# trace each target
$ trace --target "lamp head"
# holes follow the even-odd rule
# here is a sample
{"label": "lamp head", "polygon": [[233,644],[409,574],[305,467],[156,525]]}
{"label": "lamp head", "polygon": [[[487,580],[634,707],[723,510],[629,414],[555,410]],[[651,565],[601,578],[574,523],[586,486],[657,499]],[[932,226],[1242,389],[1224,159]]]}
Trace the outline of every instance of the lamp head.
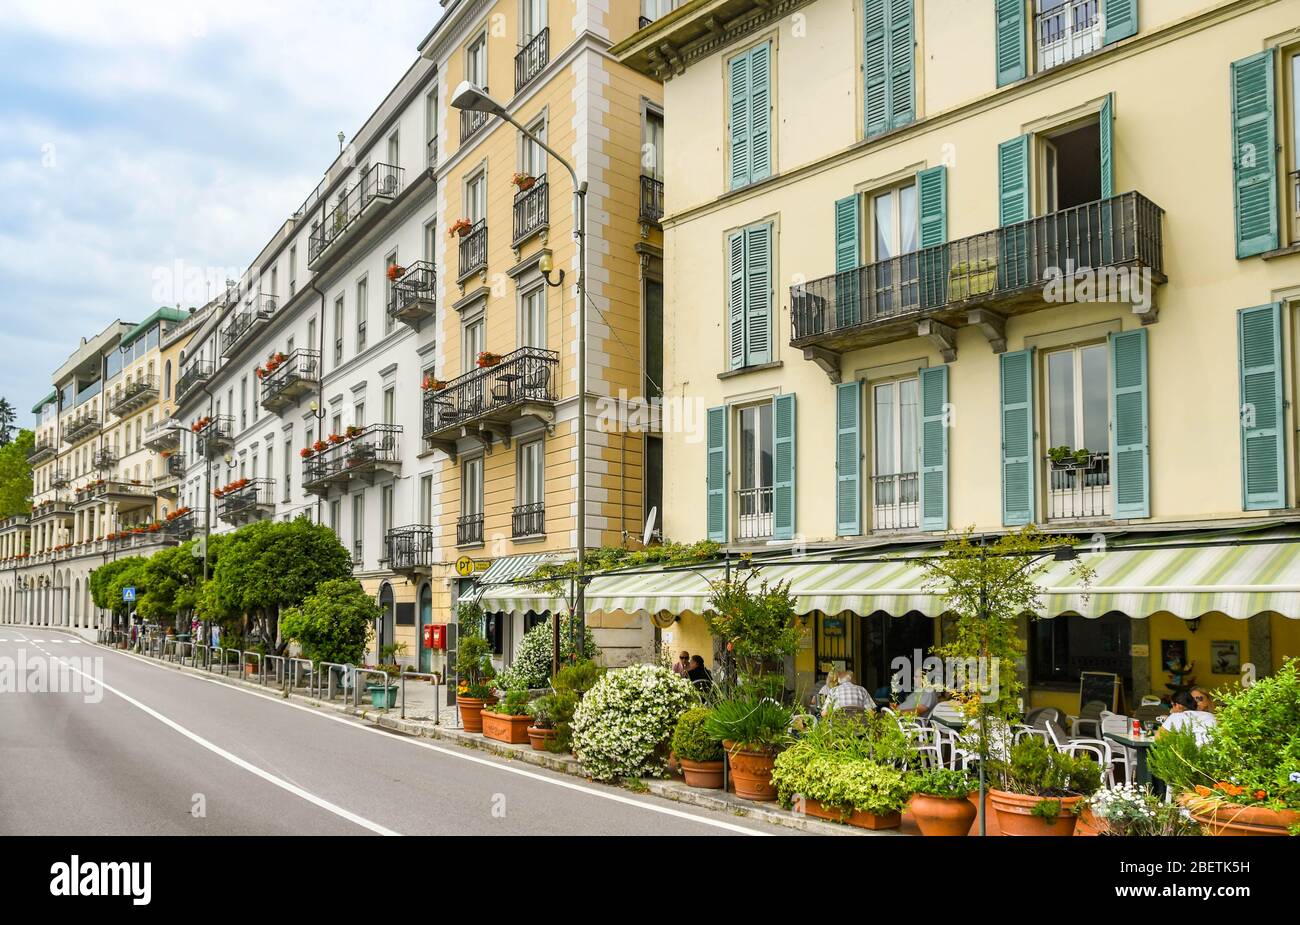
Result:
{"label": "lamp head", "polygon": [[456,87],[451,100],[451,104],[454,108],[482,112],[495,115],[504,115],[505,111],[503,107],[489,96],[485,90],[476,86],[468,80],[464,80]]}
{"label": "lamp head", "polygon": [[553,268],[553,258],[549,251],[544,253],[539,257],[538,264],[538,270],[544,274],[548,274],[552,272]]}

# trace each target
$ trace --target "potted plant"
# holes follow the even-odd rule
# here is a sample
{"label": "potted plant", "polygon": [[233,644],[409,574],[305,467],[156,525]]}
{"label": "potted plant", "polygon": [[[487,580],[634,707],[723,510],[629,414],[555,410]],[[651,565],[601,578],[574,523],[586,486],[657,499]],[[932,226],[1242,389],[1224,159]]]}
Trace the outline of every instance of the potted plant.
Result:
{"label": "potted plant", "polygon": [[1100,787],[1101,767],[1089,754],[1071,755],[1057,750],[1036,736],[1029,736],[1012,746],[1006,759],[991,761],[994,784],[988,791],[988,799],[997,816],[1003,835],[1030,835],[1072,836],[1084,800]]}
{"label": "potted plant", "polygon": [[462,729],[467,732],[480,734],[483,730],[482,710],[495,693],[490,681],[495,677],[495,671],[491,663],[491,644],[476,632],[469,632],[461,637],[457,654],[456,668],[459,679],[457,694],[457,703],[460,713]]}
{"label": "potted plant", "polygon": [[1207,835],[1279,835],[1300,832],[1300,767],[1295,756],[1300,753],[1300,658],[1288,658],[1279,670],[1248,687],[1215,690],[1216,722],[1203,742],[1198,742],[1192,729],[1160,731],[1148,755],[1151,772],[1174,790],[1180,802]]}
{"label": "potted plant", "polygon": [[387,268],[386,273],[387,279],[390,281],[396,281],[404,275],[406,271],[404,267],[396,264],[392,264]]}
{"label": "potted plant", "polygon": [[528,704],[527,711],[532,720],[526,731],[532,749],[540,751],[548,750],[549,744],[557,737],[556,720],[556,699],[558,695],[551,693],[539,697]]}
{"label": "potted plant", "polygon": [[749,694],[719,701],[706,719],[706,728],[711,735],[721,741],[728,757],[737,796],[754,801],[768,801],[777,799],[777,788],[771,777],[778,753],[788,740],[792,710],[770,698]]}
{"label": "potted plant", "polygon": [[310,447],[305,447],[301,449],[299,454],[301,458],[305,459],[309,459],[314,455],[315,451]]}
{"label": "potted plant", "polygon": [[518,172],[513,175],[511,182],[521,193],[530,189],[537,183],[536,177],[526,173]]}
{"label": "potted plant", "polygon": [[636,664],[603,675],[583,696],[574,712],[573,725],[574,750],[585,772],[595,780],[609,780],[664,776],[671,738],[677,719],[699,700],[690,683],[667,668],[649,664]]}
{"label": "potted plant", "polygon": [[1177,836],[1202,834],[1199,825],[1182,806],[1176,803],[1168,803],[1155,795],[1150,789],[1127,782],[1100,789],[1089,799],[1086,811],[1081,814],[1076,833],[1093,834],[1105,836]]}
{"label": "potted plant", "polygon": [[672,740],[672,748],[687,786],[705,789],[718,789],[722,787],[723,777],[723,743],[708,732],[707,723],[712,710],[706,707],[699,707],[688,711],[679,718]]}
{"label": "potted plant", "polygon": [[966,836],[977,813],[976,807],[967,797],[978,785],[972,776],[963,771],[936,768],[915,773],[908,781],[912,794],[909,804],[909,809],[923,836]]}
{"label": "potted plant", "polygon": [[458,236],[463,237],[469,233],[472,229],[472,223],[466,218],[459,218],[449,226],[448,231],[449,236]]}
{"label": "potted plant", "polygon": [[483,733],[485,737],[510,744],[526,744],[530,742],[528,730],[533,718],[528,711],[529,701],[527,690],[518,688],[509,689],[497,709],[483,709],[481,713]]}
{"label": "potted plant", "polygon": [[1073,449],[1064,445],[1049,448],[1048,455],[1053,469],[1062,470],[1072,470],[1086,468],[1091,464],[1092,452],[1085,448]]}
{"label": "potted plant", "polygon": [[492,352],[484,351],[477,355],[477,363],[478,367],[483,368],[491,367],[499,364],[502,359],[500,355]]}

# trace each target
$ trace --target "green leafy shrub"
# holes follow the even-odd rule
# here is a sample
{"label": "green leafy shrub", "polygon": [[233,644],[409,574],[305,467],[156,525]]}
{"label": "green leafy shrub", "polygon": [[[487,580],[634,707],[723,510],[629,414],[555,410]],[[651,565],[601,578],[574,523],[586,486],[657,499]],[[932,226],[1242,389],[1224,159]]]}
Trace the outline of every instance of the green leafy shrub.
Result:
{"label": "green leafy shrub", "polygon": [[847,816],[854,810],[882,815],[900,811],[907,801],[911,793],[905,772],[894,765],[858,758],[845,751],[828,750],[802,738],[776,756],[772,777],[779,799],[784,806],[791,807],[799,798],[815,800],[825,807],[839,810]]}
{"label": "green leafy shrub", "polygon": [[706,719],[706,728],[711,735],[720,741],[730,742],[733,749],[752,751],[773,751],[787,743],[792,715],[791,709],[772,699],[740,696],[732,699],[724,699],[717,702]]}
{"label": "green leafy shrub", "polygon": [[281,615],[280,628],[283,638],[299,643],[304,656],[315,663],[328,662],[343,664],[359,663],[364,656],[369,633],[380,613],[378,606],[354,578],[327,580],[298,607],[290,608]]}
{"label": "green leafy shrub", "polygon": [[966,798],[970,793],[978,788],[978,781],[968,772],[941,768],[934,768],[912,774],[909,778],[909,786],[913,793],[942,798]]}
{"label": "green leafy shrub", "polygon": [[[551,674],[553,650],[553,617],[548,617],[546,621],[533,627],[521,639],[515,654],[513,663],[500,674],[499,681],[505,688],[520,687],[534,689],[546,686]],[[560,659],[562,664],[572,663],[576,658],[584,660],[593,659],[597,653],[596,643],[589,628],[585,628],[583,652],[575,654],[572,636],[572,619],[567,613],[560,618]]]}
{"label": "green leafy shrub", "polygon": [[1011,748],[1008,762],[992,761],[995,778],[1001,789],[1012,793],[1054,798],[1059,797],[1092,794],[1100,787],[1101,766],[1088,755],[1072,756],[1059,751],[1036,736],[1028,736]]}
{"label": "green leafy shrub", "polygon": [[530,703],[527,689],[515,688],[507,691],[505,696],[498,705],[491,708],[491,712],[504,715],[517,716],[530,715],[529,710]]}
{"label": "green leafy shrub", "polygon": [[672,749],[678,759],[696,762],[707,762],[720,761],[723,755],[722,742],[708,731],[708,719],[713,710],[706,707],[697,707],[686,712],[679,718],[672,739]]}
{"label": "green leafy shrub", "polygon": [[742,674],[751,679],[761,679],[770,674],[783,672],[784,659],[795,654],[803,633],[796,618],[794,598],[789,594],[788,583],[769,584],[760,579],[757,591],[749,587],[755,573],[740,571],[734,579],[713,582],[705,618],[710,633],[725,643],[737,662]]}
{"label": "green leafy shrub", "polygon": [[605,669],[592,661],[583,661],[572,665],[562,667],[552,682],[552,687],[557,691],[570,692],[580,697],[593,687],[606,673]]}
{"label": "green leafy shrub", "polygon": [[575,711],[572,725],[574,749],[585,771],[597,780],[647,776],[663,777],[669,740],[679,717],[697,701],[694,689],[689,682],[668,670],[653,665],[635,665],[603,675],[583,696]]}
{"label": "green leafy shrub", "polygon": [[487,700],[495,693],[495,686],[491,683],[496,674],[491,662],[492,645],[483,637],[475,634],[470,634],[459,637],[456,666],[459,682],[457,694],[460,696]]}

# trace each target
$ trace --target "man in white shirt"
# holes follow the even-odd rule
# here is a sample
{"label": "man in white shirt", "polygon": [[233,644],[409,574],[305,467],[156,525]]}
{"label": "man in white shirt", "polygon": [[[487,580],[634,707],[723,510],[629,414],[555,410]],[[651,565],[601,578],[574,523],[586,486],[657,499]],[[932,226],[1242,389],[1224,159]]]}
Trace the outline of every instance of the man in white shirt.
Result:
{"label": "man in white shirt", "polygon": [[1188,692],[1181,691],[1173,696],[1171,712],[1164,720],[1160,732],[1168,730],[1180,730],[1191,728],[1198,746],[1204,746],[1210,737],[1210,730],[1217,724],[1214,713],[1198,710],[1196,702]]}

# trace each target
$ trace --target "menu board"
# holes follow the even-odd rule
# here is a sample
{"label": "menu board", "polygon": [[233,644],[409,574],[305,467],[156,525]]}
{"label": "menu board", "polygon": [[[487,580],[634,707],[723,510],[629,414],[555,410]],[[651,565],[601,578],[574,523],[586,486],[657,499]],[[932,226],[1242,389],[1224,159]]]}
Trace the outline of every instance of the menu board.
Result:
{"label": "menu board", "polygon": [[1106,672],[1085,672],[1080,673],[1080,700],[1079,707],[1081,716],[1088,703],[1098,701],[1106,704],[1105,709],[1115,713],[1122,713],[1122,682],[1117,674]]}

